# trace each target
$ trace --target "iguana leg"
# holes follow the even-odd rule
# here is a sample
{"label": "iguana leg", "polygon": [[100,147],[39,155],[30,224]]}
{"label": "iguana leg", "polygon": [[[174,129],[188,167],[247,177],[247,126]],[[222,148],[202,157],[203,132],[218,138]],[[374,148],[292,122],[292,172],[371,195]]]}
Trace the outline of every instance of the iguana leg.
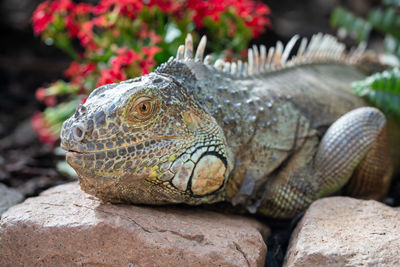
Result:
{"label": "iguana leg", "polygon": [[370,107],[364,107],[352,111],[339,118],[328,130],[322,140],[315,159],[314,168],[321,178],[322,182],[319,194],[320,197],[332,194],[340,189],[349,181],[347,188],[347,192],[351,195],[362,198],[381,199],[386,193],[389,185],[392,172],[392,168],[386,134],[386,120],[383,114],[377,109]]}
{"label": "iguana leg", "polygon": [[289,218],[308,207],[316,199],[336,193],[348,183],[347,190],[350,194],[358,197],[379,199],[384,196],[389,185],[392,170],[386,138],[386,120],[384,116],[379,110],[369,107],[362,107],[345,114],[332,124],[321,140],[311,168],[294,173],[285,179],[277,177],[268,183],[265,193],[264,203],[260,207],[260,213],[274,217]]}
{"label": "iguana leg", "polygon": [[390,185],[393,169],[390,156],[386,131],[386,126],[380,133],[376,141],[361,162],[354,171],[346,188],[346,194],[359,198],[381,200],[385,197],[389,186]]}

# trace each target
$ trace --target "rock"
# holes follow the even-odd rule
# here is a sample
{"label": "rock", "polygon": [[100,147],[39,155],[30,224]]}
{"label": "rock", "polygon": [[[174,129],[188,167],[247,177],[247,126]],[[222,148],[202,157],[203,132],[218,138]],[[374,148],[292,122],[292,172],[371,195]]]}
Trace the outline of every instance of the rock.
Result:
{"label": "rock", "polygon": [[333,197],[318,200],[311,205],[298,225],[292,235],[285,261],[284,266],[396,266],[400,266],[400,258],[399,254],[400,248],[400,208],[392,208],[372,200],[361,200],[345,197]]}
{"label": "rock", "polygon": [[0,216],[7,210],[12,206],[18,203],[23,200],[23,195],[14,189],[10,188],[9,188],[3,184],[0,183]]}
{"label": "rock", "polygon": [[7,211],[0,222],[0,266],[19,266],[23,265],[38,266],[84,265],[121,266],[263,266],[266,254],[266,246],[263,239],[270,232],[267,227],[253,219],[235,215],[227,215],[192,207],[153,207],[104,204],[97,199],[81,191],[76,182],[52,188],[42,193],[39,197],[31,198]]}

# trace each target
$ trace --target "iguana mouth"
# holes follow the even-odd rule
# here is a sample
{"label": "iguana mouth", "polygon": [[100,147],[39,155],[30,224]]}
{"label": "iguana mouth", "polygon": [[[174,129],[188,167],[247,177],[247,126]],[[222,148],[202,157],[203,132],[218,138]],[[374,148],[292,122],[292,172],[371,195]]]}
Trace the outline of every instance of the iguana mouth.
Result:
{"label": "iguana mouth", "polygon": [[65,149],[62,147],[65,151],[66,150],[67,153],[79,154],[83,154],[88,152],[83,152],[70,149]]}
{"label": "iguana mouth", "polygon": [[164,141],[168,142],[169,141],[174,141],[185,140],[185,138],[181,136],[154,136],[148,139],[144,139],[137,142],[127,143],[123,145],[115,146],[109,146],[108,148],[105,144],[100,142],[92,143],[93,146],[96,147],[101,144],[105,149],[84,150],[80,150],[74,147],[73,148],[74,144],[66,144],[62,142],[61,141],[60,147],[68,153],[85,154],[92,154],[100,152],[104,152],[113,151],[121,149],[128,149],[133,146],[137,146],[140,150],[142,146],[145,147],[149,147],[157,143],[163,142]]}
{"label": "iguana mouth", "polygon": [[[157,151],[174,147],[180,139],[168,138],[159,138],[155,139],[142,140],[136,143],[124,144],[120,146],[105,148],[105,149],[89,151],[88,150],[82,151],[69,147],[67,143],[60,146],[67,151],[66,156],[67,161],[77,172],[84,171],[97,172],[101,171],[107,173],[114,174],[117,172],[129,172],[143,168],[151,167],[159,164],[160,159]],[[170,156],[168,155],[165,160],[169,160]]]}

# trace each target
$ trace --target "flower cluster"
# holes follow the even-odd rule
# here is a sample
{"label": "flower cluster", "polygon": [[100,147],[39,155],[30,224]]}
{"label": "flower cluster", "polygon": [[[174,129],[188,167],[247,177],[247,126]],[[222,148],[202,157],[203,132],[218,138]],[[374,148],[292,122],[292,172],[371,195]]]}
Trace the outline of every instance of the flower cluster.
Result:
{"label": "flower cluster", "polygon": [[[193,20],[198,28],[203,28],[204,20],[211,18],[214,23],[217,23],[227,11],[240,17],[244,23],[252,32],[254,37],[258,37],[260,33],[264,32],[267,25],[269,25],[269,20],[266,16],[270,11],[266,5],[252,1],[246,0],[248,1],[228,0],[222,1],[216,0],[206,1],[188,0],[188,7],[194,11]],[[236,33],[232,33],[233,36]],[[230,25],[235,26],[231,23]]]}
{"label": "flower cluster", "polygon": [[34,33],[41,36],[45,44],[54,45],[66,52],[73,60],[64,74],[68,81],[57,81],[46,88],[37,89],[36,98],[47,106],[45,111],[34,116],[33,123],[43,142],[52,143],[57,141],[62,122],[74,112],[74,107],[71,103],[79,104],[96,87],[149,73],[158,64],[164,62],[174,54],[179,44],[183,43],[187,33],[191,31],[196,41],[199,37],[195,30],[199,30],[207,34],[209,46],[214,52],[219,53],[225,48],[229,48],[230,54],[237,54],[246,47],[251,38],[256,37],[264,31],[270,23],[268,17],[270,11],[266,5],[252,0],[212,0],[208,1],[196,0],[100,0],[98,4],[76,3],[71,0],[48,0],[39,4],[32,17]]}

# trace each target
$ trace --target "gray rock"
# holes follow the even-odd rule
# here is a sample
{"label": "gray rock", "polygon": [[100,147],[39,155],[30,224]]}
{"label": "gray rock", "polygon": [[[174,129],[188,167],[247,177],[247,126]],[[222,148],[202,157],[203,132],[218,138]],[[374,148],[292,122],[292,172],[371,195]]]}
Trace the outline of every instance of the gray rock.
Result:
{"label": "gray rock", "polygon": [[12,206],[22,201],[23,199],[23,195],[14,189],[10,188],[9,188],[3,184],[0,183],[0,216],[7,210]]}
{"label": "gray rock", "polygon": [[332,197],[316,201],[309,208],[292,235],[285,261],[284,266],[395,266],[400,266],[400,208],[392,208],[376,201],[359,200],[346,197]]}
{"label": "gray rock", "polygon": [[266,254],[266,246],[263,240],[269,233],[269,229],[254,219],[233,215],[226,215],[197,208],[155,207],[104,204],[95,198],[81,191],[75,182],[53,188],[42,193],[39,197],[31,198],[7,211],[0,222],[0,250],[3,254],[0,258],[0,266],[18,266],[22,265],[39,266],[73,266],[77,265],[128,266],[263,266]]}

